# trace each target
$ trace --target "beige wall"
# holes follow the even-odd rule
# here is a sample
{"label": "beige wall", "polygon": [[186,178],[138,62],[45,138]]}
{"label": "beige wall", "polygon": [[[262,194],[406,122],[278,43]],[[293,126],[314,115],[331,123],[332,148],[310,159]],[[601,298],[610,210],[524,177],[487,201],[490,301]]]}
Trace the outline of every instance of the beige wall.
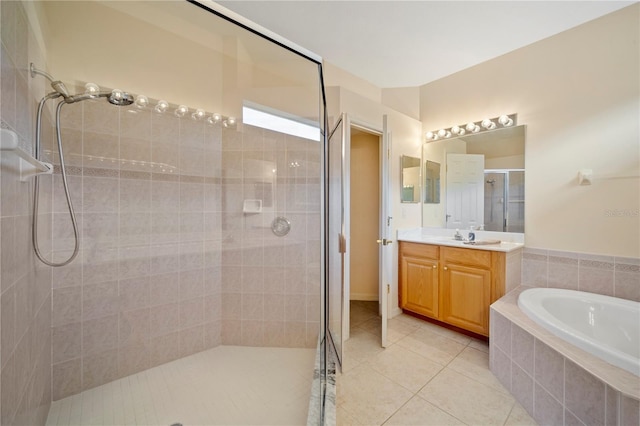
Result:
{"label": "beige wall", "polygon": [[375,240],[379,238],[380,172],[379,161],[380,137],[367,133],[358,133],[351,136],[351,181],[350,204],[351,208],[350,263],[350,283],[351,287],[350,300],[378,300],[379,262],[379,247]]}
{"label": "beige wall", "polygon": [[[518,123],[527,125],[525,158],[526,168],[526,245],[531,247],[640,258],[640,223],[638,215],[640,191],[639,112],[639,5],[635,4],[619,11],[521,49],[421,87],[421,117],[424,131],[508,113],[518,113]],[[592,186],[579,186],[576,179],[578,171],[584,168],[594,169],[595,179]]]}

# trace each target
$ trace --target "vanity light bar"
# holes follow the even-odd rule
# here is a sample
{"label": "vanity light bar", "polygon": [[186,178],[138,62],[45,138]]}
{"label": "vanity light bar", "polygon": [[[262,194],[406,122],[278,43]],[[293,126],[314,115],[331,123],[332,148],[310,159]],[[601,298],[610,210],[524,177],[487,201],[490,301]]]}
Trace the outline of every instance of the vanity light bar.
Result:
{"label": "vanity light bar", "polygon": [[483,132],[517,125],[517,114],[511,114],[509,115],[503,115],[490,119],[486,118],[482,120],[461,125],[456,125],[451,127],[427,132],[425,136],[426,136],[427,141],[432,141],[454,137],[462,136],[467,133],[471,133],[474,134]]}

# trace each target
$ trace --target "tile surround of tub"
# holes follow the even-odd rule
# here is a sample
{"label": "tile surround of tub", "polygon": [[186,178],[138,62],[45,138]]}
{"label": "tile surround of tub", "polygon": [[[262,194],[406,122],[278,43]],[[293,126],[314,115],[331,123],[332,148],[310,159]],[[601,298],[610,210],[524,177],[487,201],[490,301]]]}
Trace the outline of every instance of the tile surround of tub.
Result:
{"label": "tile surround of tub", "polygon": [[490,368],[492,372],[502,384],[539,424],[627,425],[637,423],[640,406],[638,399],[629,397],[607,385],[575,362],[564,356],[506,317],[503,313],[513,315],[511,308],[516,299],[494,305],[491,310],[492,335],[501,337],[490,340]]}
{"label": "tile surround of tub", "polygon": [[[2,267],[0,277],[0,423],[4,425],[25,424],[41,425],[45,422],[51,399],[51,338],[50,334],[51,314],[51,290],[52,270],[36,259],[31,247],[31,235],[33,179],[23,182],[19,181],[17,156],[1,151],[0,156],[3,166],[0,172],[0,263]],[[0,6],[0,126],[18,133],[20,148],[33,153],[33,112],[45,89],[44,82],[28,77],[28,62],[43,63],[43,56],[34,40],[33,32],[22,3],[17,1],[1,1]],[[45,256],[51,253],[52,211],[51,190],[52,176],[40,177],[41,193],[38,218],[40,247]],[[50,126],[52,117],[46,112],[43,118],[44,127]],[[51,131],[46,128],[42,137],[51,137]],[[62,348],[68,352],[74,348]]]}
{"label": "tile surround of tub", "polygon": [[569,289],[583,291],[617,297],[636,301],[640,301],[640,259],[586,254],[582,253],[547,250],[525,247],[523,252],[522,267],[522,285],[533,287],[544,287]]}

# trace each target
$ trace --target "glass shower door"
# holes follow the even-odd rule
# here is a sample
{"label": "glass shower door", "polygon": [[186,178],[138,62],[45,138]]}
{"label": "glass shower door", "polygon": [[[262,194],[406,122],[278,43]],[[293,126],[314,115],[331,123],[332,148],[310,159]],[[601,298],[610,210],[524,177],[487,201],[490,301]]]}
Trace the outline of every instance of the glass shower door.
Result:
{"label": "glass shower door", "polygon": [[328,308],[328,335],[335,349],[339,364],[342,365],[343,359],[342,353],[343,349],[342,316],[344,297],[344,254],[346,250],[346,241],[344,227],[345,218],[344,203],[344,162],[346,131],[344,116],[342,116],[328,138],[328,228],[327,232],[328,246],[328,292],[327,296]]}

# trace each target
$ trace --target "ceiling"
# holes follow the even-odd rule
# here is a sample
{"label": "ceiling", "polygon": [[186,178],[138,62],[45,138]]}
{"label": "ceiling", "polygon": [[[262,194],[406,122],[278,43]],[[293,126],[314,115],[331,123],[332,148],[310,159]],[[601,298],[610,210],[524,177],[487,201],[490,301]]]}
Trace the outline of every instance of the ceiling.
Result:
{"label": "ceiling", "polygon": [[629,1],[355,1],[342,0],[321,1],[237,1],[216,1],[221,5],[281,36],[323,57],[325,61],[337,66],[381,88],[420,86],[574,27],[634,3]]}

